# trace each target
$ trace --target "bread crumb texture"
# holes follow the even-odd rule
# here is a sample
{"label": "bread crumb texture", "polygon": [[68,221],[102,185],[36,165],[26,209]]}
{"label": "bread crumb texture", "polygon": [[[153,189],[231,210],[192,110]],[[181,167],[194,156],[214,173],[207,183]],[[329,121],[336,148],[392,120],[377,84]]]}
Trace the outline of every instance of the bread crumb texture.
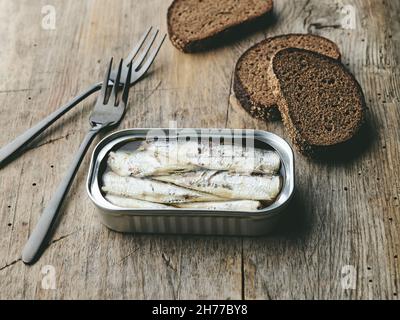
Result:
{"label": "bread crumb texture", "polygon": [[292,139],[300,151],[307,153],[311,152],[316,148],[333,146],[347,141],[355,135],[363,122],[365,105],[365,99],[360,86],[351,73],[337,60],[309,51],[291,48],[283,50],[277,53],[272,62],[272,66],[275,77],[274,92],[277,98],[279,108],[286,126]]}
{"label": "bread crumb texture", "polygon": [[316,52],[337,59],[341,57],[340,51],[336,44],[328,39],[320,36],[309,34],[288,34],[266,39],[258,43],[246,51],[238,60],[235,70],[235,77],[234,90],[243,108],[250,113],[253,117],[264,120],[274,120],[279,119],[279,113],[276,107],[276,100],[272,90],[273,82],[270,78],[274,76],[271,67],[271,61],[275,54],[281,50],[287,48],[300,48]]}

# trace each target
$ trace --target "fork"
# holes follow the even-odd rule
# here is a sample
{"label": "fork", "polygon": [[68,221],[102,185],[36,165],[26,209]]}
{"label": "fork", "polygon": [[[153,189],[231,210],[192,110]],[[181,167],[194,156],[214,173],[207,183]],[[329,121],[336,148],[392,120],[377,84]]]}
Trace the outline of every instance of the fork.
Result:
{"label": "fork", "polygon": [[[79,103],[94,93],[101,89],[102,81],[91,86],[68,103],[57,110],[16,138],[16,139],[0,149],[0,167],[14,159],[21,150],[22,150],[40,134],[58,119]],[[158,29],[152,32],[152,26],[142,35],[140,40],[137,44],[123,61],[121,73],[121,79],[125,79],[131,62],[133,63],[131,77],[129,83],[132,85],[141,80],[152,64],[158,53],[165,39],[166,35],[162,36],[153,49],[153,45],[159,33]],[[119,69],[113,69],[110,74],[110,86],[115,80]]]}
{"label": "fork", "polygon": [[[49,238],[60,211],[61,206],[68,192],[81,163],[92,141],[99,132],[105,129],[118,125],[123,117],[128,98],[129,88],[129,80],[132,74],[133,67],[130,63],[126,76],[122,82],[121,80],[123,65],[123,60],[121,60],[110,92],[108,86],[111,76],[113,59],[111,59],[109,66],[105,75],[98,98],[89,120],[91,128],[84,139],[66,175],[60,184],[56,192],[45,209],[32,233],[29,238],[22,252],[22,259],[24,263],[29,264],[33,263],[39,258],[43,248]],[[123,89],[120,88],[123,83]]]}

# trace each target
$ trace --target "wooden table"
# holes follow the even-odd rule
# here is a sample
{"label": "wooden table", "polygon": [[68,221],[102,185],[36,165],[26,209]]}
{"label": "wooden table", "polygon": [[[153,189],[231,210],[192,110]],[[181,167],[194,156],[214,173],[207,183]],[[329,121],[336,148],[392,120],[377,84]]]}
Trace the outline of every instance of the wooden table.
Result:
{"label": "wooden table", "polygon": [[[274,234],[260,238],[239,238],[127,235],[110,232],[100,222],[93,204],[89,201],[85,188],[89,159],[87,155],[73,185],[58,228],[50,245],[38,263],[28,268],[20,260],[21,251],[40,214],[63,176],[88,127],[88,118],[94,99],[87,100],[51,128],[23,155],[0,171],[0,298],[43,299],[63,298],[206,299],[345,299],[370,298],[397,299],[400,293],[400,178],[400,111],[400,2],[371,0],[275,0],[276,21],[269,28],[229,45],[207,53],[188,55],[179,52],[167,40],[148,78],[131,89],[130,106],[121,127],[164,127],[176,120],[179,127],[218,127],[263,129],[287,137],[280,123],[264,123],[253,119],[238,107],[232,97],[232,76],[235,63],[245,49],[268,36],[294,32],[311,32],[328,37],[337,42],[343,52],[343,60],[362,85],[368,104],[369,145],[359,156],[347,161],[312,162],[297,154],[297,195],[289,218]],[[100,79],[110,56],[122,57],[150,24],[166,32],[166,12],[169,0],[76,1],[52,0],[56,15],[55,30],[44,29],[42,7],[48,2],[36,0],[0,0],[0,146],[5,144],[77,94],[95,80]]]}

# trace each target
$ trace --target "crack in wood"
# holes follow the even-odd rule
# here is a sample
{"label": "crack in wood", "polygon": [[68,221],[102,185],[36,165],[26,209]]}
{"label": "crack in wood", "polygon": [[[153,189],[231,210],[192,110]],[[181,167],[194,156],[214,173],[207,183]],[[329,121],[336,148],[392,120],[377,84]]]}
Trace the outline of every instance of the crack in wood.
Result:
{"label": "crack in wood", "polygon": [[227,106],[225,120],[225,128],[227,128],[228,123],[229,119],[229,115],[230,103],[231,95],[233,94],[233,90],[234,74],[234,70],[231,74],[230,81],[229,95],[228,96]]}
{"label": "crack in wood", "polygon": [[132,250],[126,255],[117,262],[113,264],[115,265],[121,265],[123,263],[130,257],[139,250],[139,247],[136,247],[136,248]]}
{"label": "crack in wood", "polygon": [[63,139],[67,139],[72,133],[68,133],[68,134],[58,137],[51,139],[39,144],[35,145],[32,146],[27,148],[27,150],[31,150],[39,148],[46,145],[51,144],[55,142]]}
{"label": "crack in wood", "polygon": [[241,298],[242,300],[246,300],[245,287],[245,280],[246,282],[245,275],[244,256],[244,241],[242,237],[241,246]]}
{"label": "crack in wood", "polygon": [[25,89],[16,89],[4,90],[0,90],[0,94],[12,93],[23,92],[31,91],[33,89],[27,88],[23,88]]}
{"label": "crack in wood", "polygon": [[159,82],[150,92],[143,100],[143,102],[147,101],[157,90],[160,86],[162,82],[161,79]]}
{"label": "crack in wood", "polygon": [[49,247],[54,244],[71,236],[78,232],[79,231],[74,231],[74,232],[67,234],[51,241],[48,247]]}
{"label": "crack in wood", "polygon": [[303,21],[303,25],[304,27],[306,26],[308,21],[312,14],[313,9],[311,8],[307,10],[306,9],[309,5],[311,1],[312,0],[307,0],[301,11],[307,11],[307,15],[304,19]]}
{"label": "crack in wood", "polygon": [[2,271],[12,266],[21,261],[23,260],[20,258],[16,260],[15,260],[10,263],[5,265],[6,266],[0,267],[0,271]]}
{"label": "crack in wood", "polygon": [[18,89],[8,89],[0,90],[0,94],[14,93],[25,92],[33,91],[37,91],[41,92],[45,90],[49,90],[49,88],[22,88]]}
{"label": "crack in wood", "polygon": [[311,31],[312,28],[319,29],[317,30],[324,29],[330,29],[328,28],[335,29],[340,29],[343,27],[339,24],[330,24],[325,25],[321,23],[311,23],[308,28],[308,31]]}
{"label": "crack in wood", "polygon": [[175,272],[177,272],[177,269],[173,264],[168,256],[163,252],[162,255],[162,257],[167,267],[174,271]]}
{"label": "crack in wood", "polygon": [[264,292],[266,296],[266,300],[273,300],[273,298],[270,293],[269,290],[268,286],[266,281],[263,281],[262,283],[262,287]]}

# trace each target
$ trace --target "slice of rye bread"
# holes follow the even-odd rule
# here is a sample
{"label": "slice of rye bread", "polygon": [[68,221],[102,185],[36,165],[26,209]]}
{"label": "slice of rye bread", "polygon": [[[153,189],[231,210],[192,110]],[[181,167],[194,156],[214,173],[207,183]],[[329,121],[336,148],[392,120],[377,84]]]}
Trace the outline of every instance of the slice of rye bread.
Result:
{"label": "slice of rye bread", "polygon": [[289,47],[305,49],[323,54],[331,57],[340,60],[341,54],[337,45],[333,42],[323,37],[310,34],[287,34],[265,39],[247,50],[239,59],[236,65],[234,77],[234,92],[242,107],[251,115],[256,118],[267,121],[276,120],[280,119],[280,115],[276,105],[276,101],[273,93],[271,77],[273,76],[270,65],[272,59],[278,51]]}
{"label": "slice of rye bread", "polygon": [[168,10],[167,18],[168,32],[172,44],[180,50],[187,53],[199,51],[209,48],[218,44],[227,34],[239,31],[247,26],[265,19],[273,9],[273,0],[268,0],[174,0]]}
{"label": "slice of rye bread", "polygon": [[301,49],[289,48],[281,51],[276,54],[271,63],[272,69],[275,76],[273,81],[274,91],[282,118],[289,135],[297,149],[305,155],[318,157],[329,151],[340,150],[339,146],[345,145],[359,130],[363,123],[365,108],[365,99],[361,87],[354,77],[339,61],[317,53]]}

